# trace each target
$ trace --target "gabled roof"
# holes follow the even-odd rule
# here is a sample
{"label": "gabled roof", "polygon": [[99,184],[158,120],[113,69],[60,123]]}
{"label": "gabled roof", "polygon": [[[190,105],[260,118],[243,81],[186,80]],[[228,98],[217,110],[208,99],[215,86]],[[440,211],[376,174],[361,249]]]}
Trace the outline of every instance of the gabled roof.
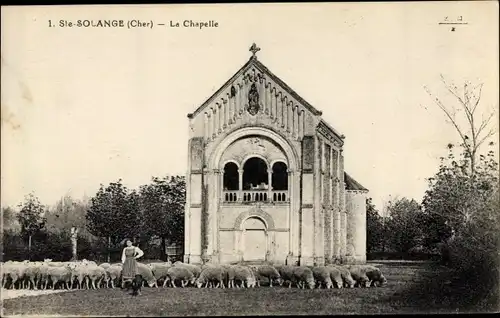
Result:
{"label": "gabled roof", "polygon": [[344,181],[346,185],[346,190],[365,191],[370,191],[364,187],[350,176],[350,175],[345,172],[344,173]]}
{"label": "gabled roof", "polygon": [[345,139],[345,136],[337,131],[332,126],[328,124],[325,120],[321,119],[319,124],[318,127],[319,128],[326,128],[326,129],[329,133],[330,134],[336,136],[343,145],[343,139]]}
{"label": "gabled roof", "polygon": [[321,116],[322,112],[318,110],[306,101],[301,97],[291,88],[284,82],[274,74],[265,66],[253,55],[227,82],[223,84],[221,88],[218,90],[193,112],[188,114],[188,118],[191,118],[197,115],[205,106],[213,101],[220,93],[226,89],[241,75],[246,71],[253,66],[257,68],[262,72],[268,76],[285,90],[289,94],[294,98],[315,115]]}

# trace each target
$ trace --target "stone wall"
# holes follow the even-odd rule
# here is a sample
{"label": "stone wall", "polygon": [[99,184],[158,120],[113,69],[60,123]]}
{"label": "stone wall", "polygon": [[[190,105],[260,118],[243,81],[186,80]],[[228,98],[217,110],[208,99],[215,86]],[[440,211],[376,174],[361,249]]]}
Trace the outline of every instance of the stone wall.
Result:
{"label": "stone wall", "polygon": [[350,263],[366,263],[366,193],[363,191],[348,191],[346,193],[347,223],[346,248],[346,260]]}

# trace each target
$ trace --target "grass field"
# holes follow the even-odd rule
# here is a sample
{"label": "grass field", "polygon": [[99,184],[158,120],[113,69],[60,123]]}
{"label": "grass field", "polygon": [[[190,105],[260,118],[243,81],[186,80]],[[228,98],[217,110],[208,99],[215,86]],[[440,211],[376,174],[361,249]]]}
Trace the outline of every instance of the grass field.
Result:
{"label": "grass field", "polygon": [[[432,288],[445,286],[447,282],[440,282],[436,277],[446,279],[446,275],[443,269],[426,263],[385,262],[379,266],[388,279],[388,285],[379,288],[331,289],[304,290],[295,288],[290,289],[282,287],[245,289],[144,288],[141,296],[133,297],[121,289],[80,290],[71,292],[11,299],[4,300],[4,315],[70,315],[143,316],[244,315],[296,315],[355,314],[403,313],[455,311],[459,305],[448,300],[443,296],[433,296]],[[429,288],[429,279],[435,283]],[[466,309],[458,308],[459,312]]]}

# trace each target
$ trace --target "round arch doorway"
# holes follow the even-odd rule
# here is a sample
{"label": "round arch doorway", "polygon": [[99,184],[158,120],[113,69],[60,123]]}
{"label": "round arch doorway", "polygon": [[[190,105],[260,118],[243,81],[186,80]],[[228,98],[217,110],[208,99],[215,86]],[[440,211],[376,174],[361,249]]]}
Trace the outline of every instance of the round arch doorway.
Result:
{"label": "round arch doorway", "polygon": [[266,225],[260,218],[256,217],[249,217],[243,224],[243,261],[266,261],[267,245],[267,236]]}

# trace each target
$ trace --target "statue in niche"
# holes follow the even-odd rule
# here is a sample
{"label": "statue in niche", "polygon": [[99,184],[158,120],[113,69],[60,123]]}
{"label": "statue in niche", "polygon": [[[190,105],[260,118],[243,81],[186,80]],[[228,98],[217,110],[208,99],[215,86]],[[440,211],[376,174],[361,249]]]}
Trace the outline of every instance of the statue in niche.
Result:
{"label": "statue in niche", "polygon": [[248,94],[248,102],[247,111],[253,116],[257,114],[260,108],[259,103],[259,94],[256,87],[255,83],[253,83]]}

